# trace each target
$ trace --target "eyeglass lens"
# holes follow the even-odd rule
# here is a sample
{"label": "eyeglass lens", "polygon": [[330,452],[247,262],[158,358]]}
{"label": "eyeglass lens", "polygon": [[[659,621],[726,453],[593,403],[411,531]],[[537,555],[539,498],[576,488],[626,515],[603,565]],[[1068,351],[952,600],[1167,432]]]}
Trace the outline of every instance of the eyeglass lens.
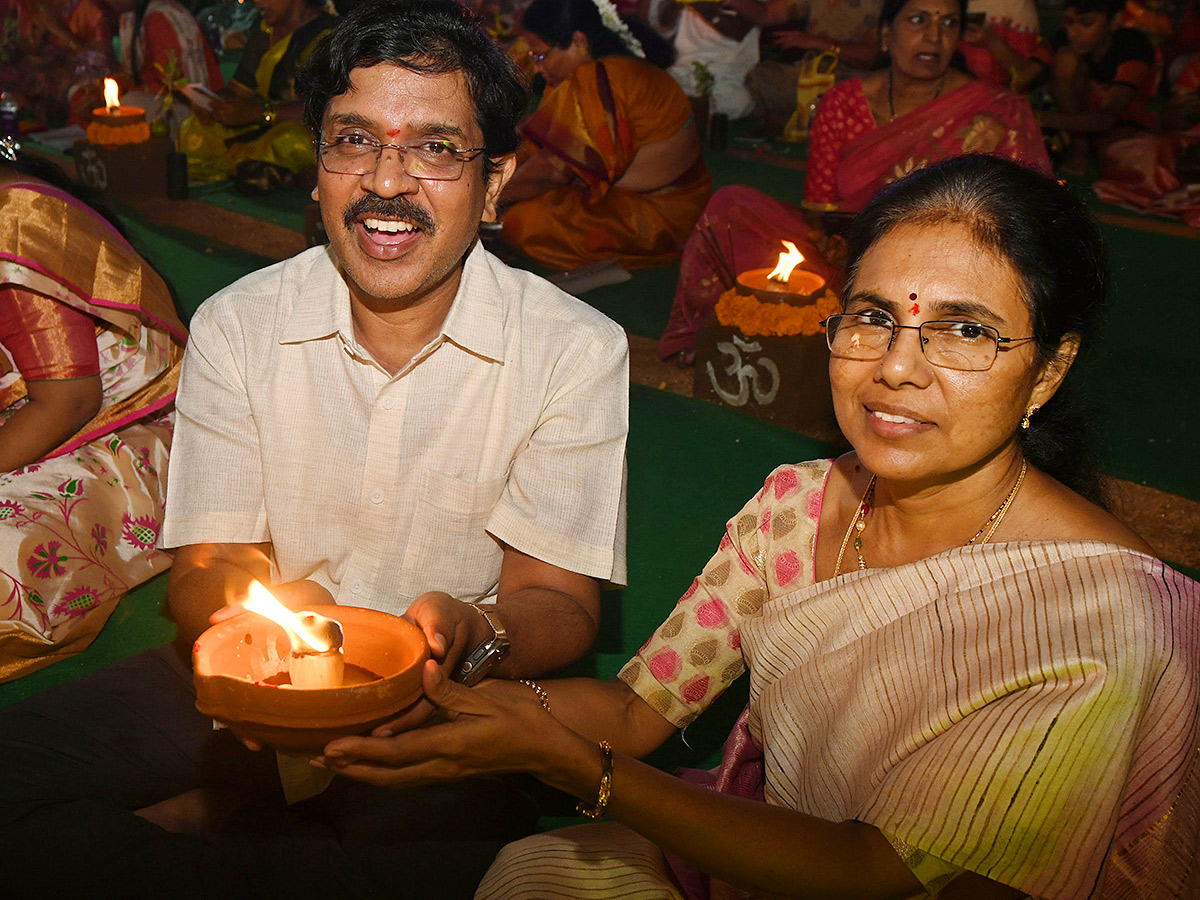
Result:
{"label": "eyeglass lens", "polygon": [[931,364],[946,368],[971,371],[985,370],[991,366],[997,355],[999,335],[995,329],[980,324],[948,321],[929,321],[917,326],[901,326],[886,318],[846,314],[831,316],[826,322],[827,343],[834,356],[854,360],[873,360],[883,358],[900,330],[917,329],[922,352]]}
{"label": "eyeglass lens", "polygon": [[461,154],[468,151],[448,150],[438,142],[426,142],[420,145],[380,144],[373,141],[348,142],[340,141],[327,142],[323,141],[320,146],[322,163],[328,171],[336,174],[365,175],[377,170],[384,148],[396,150],[405,173],[415,178],[430,180],[456,180],[461,176],[465,162]]}

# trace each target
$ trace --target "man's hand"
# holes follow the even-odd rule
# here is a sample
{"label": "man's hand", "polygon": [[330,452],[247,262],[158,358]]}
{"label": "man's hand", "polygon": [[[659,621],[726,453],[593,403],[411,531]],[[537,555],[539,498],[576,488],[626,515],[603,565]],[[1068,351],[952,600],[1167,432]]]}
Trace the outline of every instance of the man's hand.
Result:
{"label": "man's hand", "polygon": [[[292,582],[264,585],[279,603],[293,612],[306,610],[313,606],[334,604],[335,600],[329,591],[317,583],[303,579]],[[240,614],[246,611],[242,600],[237,600],[215,611],[210,617],[210,623],[214,624]]]}
{"label": "man's hand", "polygon": [[[430,591],[418,597],[405,613],[404,618],[421,628],[430,647],[431,655],[445,679],[451,679],[464,657],[493,634],[485,619],[466,604],[441,591]],[[375,737],[385,737],[420,726],[434,713],[435,707],[423,697],[395,718],[377,727],[372,733]]]}

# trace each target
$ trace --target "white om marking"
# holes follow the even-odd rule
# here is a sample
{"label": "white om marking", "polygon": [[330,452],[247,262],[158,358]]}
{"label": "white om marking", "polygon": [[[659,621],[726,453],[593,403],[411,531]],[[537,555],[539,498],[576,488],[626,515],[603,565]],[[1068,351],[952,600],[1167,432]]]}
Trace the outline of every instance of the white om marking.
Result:
{"label": "white om marking", "polygon": [[[742,353],[760,353],[763,347],[757,342],[746,342],[737,335],[732,335],[732,342],[719,342],[716,349],[731,361],[722,369],[725,375],[735,376],[737,383],[737,392],[727,391],[719,385],[717,375],[711,360],[705,364],[711,386],[718,397],[731,406],[745,406],[752,395],[759,405],[770,405],[776,397],[780,384],[780,377],[777,365],[768,357],[761,357],[754,363],[743,363]],[[769,378],[769,387],[764,389],[762,373],[758,371],[759,367]]]}

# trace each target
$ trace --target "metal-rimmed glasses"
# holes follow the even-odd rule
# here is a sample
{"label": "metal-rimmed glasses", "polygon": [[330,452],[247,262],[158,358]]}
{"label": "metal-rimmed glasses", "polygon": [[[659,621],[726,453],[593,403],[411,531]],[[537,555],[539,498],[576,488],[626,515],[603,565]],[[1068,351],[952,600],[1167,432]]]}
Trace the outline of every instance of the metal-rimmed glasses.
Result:
{"label": "metal-rimmed glasses", "polygon": [[853,360],[869,361],[883,358],[893,344],[899,329],[918,330],[920,347],[928,363],[939,367],[963,371],[980,371],[989,369],[996,359],[1001,344],[1009,345],[1035,339],[1032,337],[1004,337],[993,327],[973,322],[945,320],[926,321],[918,325],[899,325],[886,315],[869,314],[840,314],[831,316],[820,323],[826,330],[827,344],[834,357]]}
{"label": "metal-rimmed glasses", "polygon": [[356,133],[337,135],[330,140],[318,140],[318,154],[322,165],[329,173],[362,176],[376,171],[384,149],[396,150],[404,171],[414,178],[439,181],[453,181],[461,177],[465,163],[472,161],[487,148],[459,148],[447,140],[427,138],[400,143],[382,143],[370,136]]}

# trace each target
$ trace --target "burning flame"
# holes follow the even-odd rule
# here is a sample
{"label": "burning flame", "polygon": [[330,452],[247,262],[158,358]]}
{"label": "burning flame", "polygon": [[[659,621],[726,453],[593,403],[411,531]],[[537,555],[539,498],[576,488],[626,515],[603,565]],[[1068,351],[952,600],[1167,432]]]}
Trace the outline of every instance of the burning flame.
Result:
{"label": "burning flame", "polygon": [[792,242],[783,239],[782,244],[787,248],[785,252],[780,253],[778,262],[775,268],[767,277],[771,280],[787,283],[794,268],[804,261],[804,256]]}
{"label": "burning flame", "polygon": [[117,83],[114,79],[106,77],[104,80],[104,95],[106,107],[111,108],[119,107],[119,96]]}
{"label": "burning flame", "polygon": [[330,650],[330,645],[323,637],[305,626],[299,616],[280,604],[262,584],[255,580],[249,586],[249,596],[243,601],[243,605],[247,610],[261,615],[277,623],[287,631],[289,636],[294,635],[318,653]]}

